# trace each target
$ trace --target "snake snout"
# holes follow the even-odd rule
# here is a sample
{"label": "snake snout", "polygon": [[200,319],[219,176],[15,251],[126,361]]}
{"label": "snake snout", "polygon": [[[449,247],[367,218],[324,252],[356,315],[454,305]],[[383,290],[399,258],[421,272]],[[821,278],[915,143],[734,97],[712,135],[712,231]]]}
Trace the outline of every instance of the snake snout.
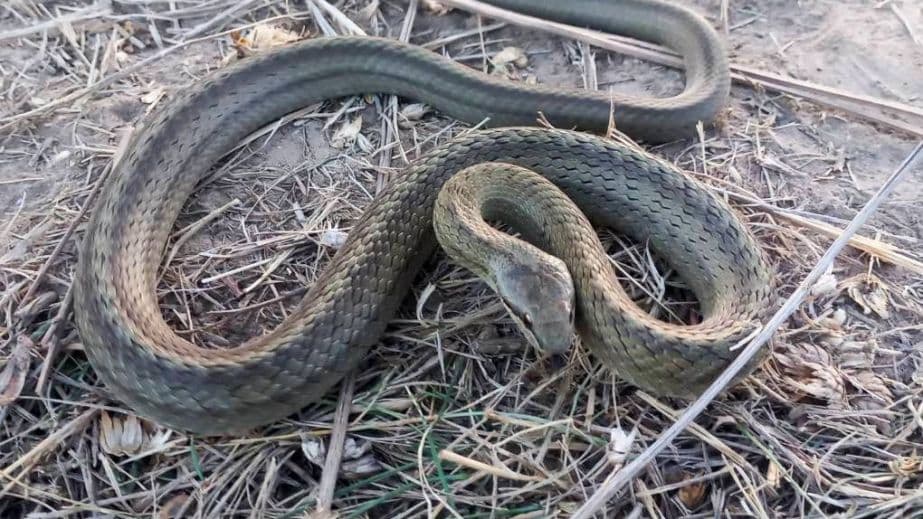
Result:
{"label": "snake snout", "polygon": [[540,252],[532,261],[524,259],[522,263],[506,266],[497,277],[497,291],[510,314],[530,343],[543,352],[549,354],[563,354],[568,352],[573,342],[575,331],[574,325],[575,293],[572,278],[563,261],[555,257]]}

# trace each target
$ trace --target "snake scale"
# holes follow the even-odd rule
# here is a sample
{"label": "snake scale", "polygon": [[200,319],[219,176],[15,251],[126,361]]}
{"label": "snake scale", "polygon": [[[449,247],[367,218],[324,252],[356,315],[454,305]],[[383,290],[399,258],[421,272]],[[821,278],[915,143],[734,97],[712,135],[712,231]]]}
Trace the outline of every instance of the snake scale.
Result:
{"label": "snake scale", "polygon": [[[756,242],[732,210],[688,176],[635,148],[576,130],[604,131],[612,116],[620,131],[651,143],[691,135],[698,121],[709,122],[725,104],[729,89],[728,65],[717,36],[704,20],[687,9],[656,0],[544,2],[493,0],[492,4],[549,19],[663,44],[681,53],[686,65],[686,89],[676,97],[653,99],[513,83],[477,72],[419,47],[373,37],[320,38],[289,45],[227,67],[179,95],[136,129],[88,224],[75,277],[75,319],[90,362],[113,395],[141,415],[171,427],[202,434],[238,433],[283,418],[321,397],[359,362],[376,342],[406,296],[416,273],[437,246],[432,215],[441,187],[456,173],[486,162],[500,162],[497,177],[510,172],[538,190],[546,182],[579,206],[590,221],[555,219],[583,236],[547,238],[545,246],[568,265],[577,297],[576,326],[585,345],[627,381],[662,395],[690,396],[705,386],[735,357],[729,347],[749,333],[754,321],[765,315],[772,275]],[[442,112],[472,125],[488,118],[488,129],[466,133],[424,155],[390,182],[356,222],[348,238],[298,306],[274,331],[227,350],[204,350],[179,337],[164,322],[154,290],[169,234],[183,204],[217,161],[249,133],[299,108],[329,99],[368,93],[393,94],[427,103]],[[588,223],[612,228],[646,242],[678,272],[699,298],[704,316],[702,323],[683,327],[658,321],[633,305],[617,282]],[[539,111],[551,123],[562,130],[534,127]]]}

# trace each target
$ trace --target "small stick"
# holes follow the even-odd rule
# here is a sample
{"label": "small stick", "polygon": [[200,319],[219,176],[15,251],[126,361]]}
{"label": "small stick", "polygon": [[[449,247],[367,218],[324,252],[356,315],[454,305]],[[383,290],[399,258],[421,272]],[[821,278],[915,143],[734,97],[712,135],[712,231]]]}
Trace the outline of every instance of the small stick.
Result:
{"label": "small stick", "polygon": [[[5,479],[10,481],[0,492],[0,497],[4,496],[13,487],[18,484],[25,484],[20,480],[44,454],[50,451],[74,433],[83,430],[86,426],[98,413],[98,409],[91,408],[45,438],[28,452],[21,456],[14,462],[0,470],[0,479]],[[22,470],[14,477],[13,472],[22,466]]]}
{"label": "small stick", "polygon": [[446,449],[442,449],[439,454],[440,459],[447,461],[498,477],[512,480],[523,481],[539,481],[543,479],[536,476],[531,476],[518,473],[502,467],[498,467],[481,462],[458,454]]}
{"label": "small stick", "polygon": [[421,44],[421,47],[429,49],[435,49],[465,38],[482,33],[486,34],[487,33],[501,28],[506,27],[506,23],[501,22],[490,25],[481,27],[477,27],[448,36],[440,38]]}
{"label": "small stick", "polygon": [[313,0],[313,3],[325,11],[338,23],[345,32],[351,35],[358,35],[365,36],[366,34],[364,30],[349,18],[341,11],[337,8],[324,0]]}
{"label": "small stick", "polygon": [[42,394],[55,358],[58,352],[59,340],[58,342],[57,332],[60,325],[65,319],[73,304],[73,283],[71,283],[57,313],[42,339],[42,342],[47,351],[45,357],[35,389],[35,394],[40,396]]}
{"label": "small stick", "polygon": [[35,294],[57,257],[69,241],[77,227],[81,224],[84,217],[89,210],[94,204],[95,199],[99,191],[106,183],[109,175],[114,167],[115,161],[112,161],[104,171],[91,190],[77,215],[68,226],[63,236],[58,242],[52,252],[39,270],[27,292],[22,299],[23,304],[29,301]]}
{"label": "small stick", "polygon": [[266,258],[252,263],[217,274],[203,279],[199,282],[204,285],[218,281],[227,277],[235,275],[269,263],[273,261],[273,258]]}
{"label": "small stick", "polygon": [[236,198],[229,202],[215,209],[200,219],[185,228],[181,231],[181,235],[175,242],[167,259],[163,264],[166,268],[175,258],[181,247],[193,236],[204,227],[211,223],[229,209],[241,203],[240,199]]}
{"label": "small stick", "polygon": [[[731,185],[732,190],[715,187],[709,187],[722,194],[746,204],[766,210],[781,218],[823,234],[835,238],[843,232],[839,227],[793,210],[780,207],[746,194],[735,186]],[[909,270],[917,274],[923,275],[923,262],[901,253],[897,247],[883,241],[856,234],[849,239],[849,246],[883,261]],[[891,235],[895,238],[900,239],[908,237]]]}
{"label": "small stick", "polygon": [[343,379],[333,426],[328,445],[328,449],[322,474],[318,489],[316,517],[331,517],[332,503],[347,430],[352,399],[355,386],[355,373],[351,372]]}
{"label": "small stick", "polygon": [[184,37],[185,39],[172,46],[164,48],[152,55],[103,78],[89,86],[78,89],[45,104],[24,112],[3,117],[0,117],[0,130],[5,130],[15,123],[48,113],[60,107],[69,105],[76,101],[103,89],[148,67],[152,64],[167,56],[194,44],[223,37],[236,31],[241,31],[265,23],[269,23],[279,19],[289,19],[301,13],[294,13],[289,15],[282,15],[247,24],[231,29],[199,38],[197,37],[201,31],[197,29],[190,30]]}
{"label": "small stick", "polygon": [[588,519],[601,509],[611,497],[628,484],[664,449],[700,415],[711,402],[731,381],[801,304],[817,281],[826,271],[851,238],[891,193],[908,171],[913,169],[923,151],[923,141],[920,141],[910,154],[888,178],[875,195],[869,200],[825,253],[812,270],[776,313],[732,363],[705,391],[696,401],[687,408],[674,424],[627,466],[611,474],[598,490],[573,514],[572,519]]}
{"label": "small stick", "polygon": [[89,20],[111,13],[111,8],[106,5],[106,3],[97,3],[62,16],[37,23],[37,24],[0,33],[0,42],[47,31],[55,32],[59,31],[62,25]]}
{"label": "small stick", "polygon": [[201,34],[215,26],[222,24],[231,19],[240,11],[243,10],[256,1],[257,0],[241,0],[236,4],[226,9],[210,19],[190,29],[184,39]]}
{"label": "small stick", "polygon": [[8,185],[27,182],[31,182],[44,180],[44,177],[26,177],[20,178],[0,181],[0,185]]}

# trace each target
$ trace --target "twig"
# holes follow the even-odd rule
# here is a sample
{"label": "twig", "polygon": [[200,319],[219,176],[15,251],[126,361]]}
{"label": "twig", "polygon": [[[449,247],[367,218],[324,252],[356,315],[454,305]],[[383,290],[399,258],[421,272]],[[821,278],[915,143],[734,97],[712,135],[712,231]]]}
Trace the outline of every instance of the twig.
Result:
{"label": "twig", "polygon": [[502,467],[498,467],[465,457],[447,449],[444,449],[439,452],[439,458],[471,469],[489,474],[493,476],[512,480],[523,481],[539,481],[543,478],[521,474]]}
{"label": "twig", "polygon": [[49,31],[59,30],[62,25],[88,20],[110,13],[111,8],[106,1],[105,3],[97,3],[61,16],[53,19],[43,21],[31,26],[15,29],[0,33],[0,42],[12,39],[16,39],[33,34]]}
{"label": "twig", "polygon": [[164,48],[152,55],[99,80],[91,85],[74,91],[68,94],[28,111],[0,118],[0,130],[5,130],[15,123],[48,113],[60,107],[69,105],[80,99],[90,95],[138,72],[167,56],[194,44],[225,36],[235,31],[239,31],[254,26],[284,18],[292,18],[296,14],[279,16],[248,24],[199,38],[194,38],[209,27],[196,28],[191,30],[185,35],[185,39],[172,46]]}
{"label": "twig", "polygon": [[31,285],[22,300],[23,304],[27,302],[33,297],[53,264],[64,247],[69,241],[77,227],[81,224],[84,217],[89,210],[94,204],[95,199],[99,191],[106,183],[109,175],[113,168],[114,161],[104,171],[91,190],[77,215],[68,226],[64,234],[60,239],[53,250],[36,275]]}
{"label": "twig", "polygon": [[[10,481],[0,492],[0,497],[4,496],[15,485],[22,484],[20,480],[45,453],[49,452],[71,435],[85,428],[88,423],[97,415],[98,409],[89,409],[45,438],[28,452],[21,456],[17,460],[0,471],[0,479],[6,479]],[[14,476],[12,472],[22,467],[18,475]]]}
{"label": "twig", "polygon": [[42,342],[46,349],[46,354],[35,389],[35,394],[41,396],[44,390],[51,368],[54,364],[54,360],[57,354],[59,342],[57,335],[59,326],[66,318],[73,304],[73,283],[71,283],[62,302],[58,311],[43,337]]}
{"label": "twig", "polygon": [[[744,194],[736,189],[724,189],[714,188],[721,193],[748,205],[757,207],[796,224],[835,238],[844,231],[836,226],[811,217],[805,216],[793,210],[780,207],[751,196]],[[848,245],[855,249],[873,256],[883,261],[909,270],[917,274],[923,275],[923,262],[901,253],[896,247],[883,241],[856,234],[850,238]]]}
{"label": "twig", "polygon": [[891,193],[906,173],[913,169],[923,149],[922,140],[852,220],[843,232],[833,243],[798,287],[744,350],[731,364],[679,418],[669,429],[627,466],[612,474],[592,496],[573,514],[572,519],[588,519],[606,504],[608,500],[637,476],[640,471],[689,426],[692,422],[731,381],[800,305],[816,282],[826,271],[851,238]]}
{"label": "twig", "polygon": [[226,9],[210,19],[190,29],[184,39],[198,35],[203,33],[215,26],[222,24],[233,17],[237,13],[258,0],[241,0],[236,4]]}
{"label": "twig", "polygon": [[[849,245],[854,248],[888,263],[907,269],[916,274],[923,276],[923,263],[915,259],[901,253],[892,245],[879,240],[862,236],[857,234],[850,239]],[[775,213],[779,217],[786,219],[796,224],[830,236],[837,236],[843,231],[835,226],[824,222],[800,216],[783,210]]]}
{"label": "twig", "polygon": [[229,202],[211,211],[206,215],[192,224],[188,226],[181,231],[181,236],[176,240],[166,261],[163,264],[165,268],[168,265],[174,260],[180,249],[188,240],[204,227],[219,217],[229,209],[241,203],[239,198],[235,198]]}
{"label": "twig", "polygon": [[338,404],[328,445],[327,455],[318,489],[316,517],[326,517],[331,515],[333,498],[342,456],[355,384],[355,373],[351,372],[343,379]]}
{"label": "twig", "polygon": [[325,11],[340,25],[343,31],[351,35],[358,35],[365,36],[366,34],[364,30],[349,18],[341,11],[337,8],[324,0],[313,0],[313,3]]}
{"label": "twig", "polygon": [[480,26],[448,36],[439,38],[425,43],[420,44],[421,47],[429,49],[436,49],[454,42],[474,35],[483,34],[506,27],[506,23],[501,22],[485,26]]}
{"label": "twig", "polygon": [[200,280],[200,284],[205,285],[215,282],[234,275],[238,274],[269,263],[273,261],[273,258],[264,258],[264,259],[226,271],[220,273]]}

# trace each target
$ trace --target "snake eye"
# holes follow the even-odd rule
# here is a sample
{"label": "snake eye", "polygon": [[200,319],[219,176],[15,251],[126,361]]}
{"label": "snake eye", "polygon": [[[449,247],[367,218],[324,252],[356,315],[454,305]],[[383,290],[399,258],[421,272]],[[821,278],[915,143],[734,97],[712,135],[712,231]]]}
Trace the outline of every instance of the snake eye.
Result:
{"label": "snake eye", "polygon": [[527,327],[531,328],[533,324],[532,318],[530,314],[528,313],[524,313],[521,318],[523,322]]}

